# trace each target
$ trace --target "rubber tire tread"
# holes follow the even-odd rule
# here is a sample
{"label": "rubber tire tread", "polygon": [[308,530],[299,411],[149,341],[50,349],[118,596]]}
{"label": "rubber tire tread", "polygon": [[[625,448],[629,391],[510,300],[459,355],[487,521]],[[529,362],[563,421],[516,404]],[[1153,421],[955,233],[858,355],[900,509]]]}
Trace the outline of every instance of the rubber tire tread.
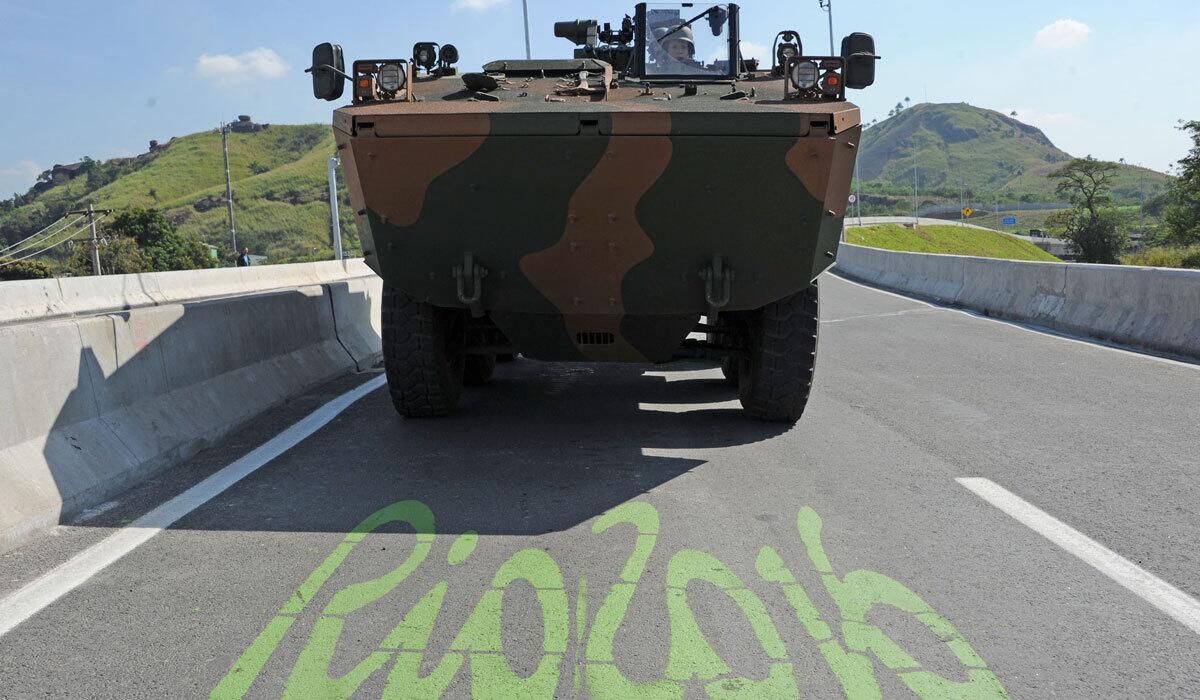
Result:
{"label": "rubber tire tread", "polygon": [[385,372],[392,401],[398,413],[407,418],[429,418],[449,415],[456,409],[461,395],[463,362],[454,365],[446,356],[445,333],[452,324],[448,322],[448,312],[421,302],[397,289],[384,284],[381,316]]}
{"label": "rubber tire tread", "polygon": [[811,390],[816,362],[819,322],[819,295],[815,283],[808,288],[794,295],[775,302],[747,315],[750,345],[750,359],[741,363],[739,374],[739,399],[747,416],[761,421],[795,423],[803,415]]}

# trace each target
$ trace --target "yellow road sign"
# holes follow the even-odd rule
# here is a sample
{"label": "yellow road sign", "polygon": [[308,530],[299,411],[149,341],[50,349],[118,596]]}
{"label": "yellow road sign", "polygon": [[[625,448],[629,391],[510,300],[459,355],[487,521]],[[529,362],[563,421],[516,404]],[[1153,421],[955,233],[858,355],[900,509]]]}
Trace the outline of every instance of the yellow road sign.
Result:
{"label": "yellow road sign", "polygon": [[971,207],[967,207],[962,210],[963,217],[969,218],[973,215],[974,211]]}

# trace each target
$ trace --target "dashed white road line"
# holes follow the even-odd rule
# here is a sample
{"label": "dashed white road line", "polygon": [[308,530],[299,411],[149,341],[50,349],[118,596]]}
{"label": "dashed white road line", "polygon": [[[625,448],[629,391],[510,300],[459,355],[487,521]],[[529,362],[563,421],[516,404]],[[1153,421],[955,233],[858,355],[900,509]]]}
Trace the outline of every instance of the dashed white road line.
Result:
{"label": "dashed white road line", "polygon": [[1126,588],[1194,632],[1200,635],[1200,602],[1166,582],[991,481],[984,478],[958,478],[958,483],[999,509]]}
{"label": "dashed white road line", "polygon": [[380,388],[387,380],[382,376],[378,376],[329,402],[238,460],[228,465],[178,496],[152,510],[135,521],[13,593],[0,601],[0,638],[7,633],[162,531],[312,435],[360,399]]}

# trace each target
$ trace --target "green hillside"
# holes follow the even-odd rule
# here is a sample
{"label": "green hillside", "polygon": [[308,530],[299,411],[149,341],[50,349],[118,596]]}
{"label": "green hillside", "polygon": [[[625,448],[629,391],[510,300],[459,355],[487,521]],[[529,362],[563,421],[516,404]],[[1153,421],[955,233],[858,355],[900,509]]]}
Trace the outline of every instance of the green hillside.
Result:
{"label": "green hillside", "polygon": [[[75,178],[40,192],[32,191],[0,208],[0,238],[11,244],[55,220],[64,211],[93,204],[98,208],[154,207],[160,209],[183,233],[197,233],[227,259],[233,255],[226,217],[224,167],[220,134],[214,130],[176,139],[159,150],[138,157],[91,165]],[[276,125],[255,133],[233,133],[228,137],[239,247],[248,245],[253,253],[266,255],[271,262],[285,262],[313,255],[331,256],[327,174],[327,159],[336,151],[330,127],[322,125]],[[350,208],[342,186],[342,226],[345,248],[354,253],[359,247]]]}
{"label": "green hillside", "polygon": [[[1045,176],[1073,158],[1058,148],[1039,129],[997,112],[964,104],[926,104],[914,105],[864,131],[859,159],[860,176],[864,182],[900,192],[912,193],[915,147],[917,176],[923,193],[940,189],[956,198],[961,181],[976,198],[990,200],[999,192],[1007,199],[1028,195],[1036,201],[1057,201],[1053,182]],[[1120,202],[1135,203],[1140,195],[1147,199],[1166,188],[1168,178],[1165,174],[1121,163],[1113,188],[1114,197]]]}
{"label": "green hillside", "polygon": [[883,224],[872,226],[846,228],[846,241],[852,244],[898,251],[944,254],[1035,261],[1058,261],[1059,259],[1026,241],[998,232],[966,226],[944,225],[908,227],[897,224]]}

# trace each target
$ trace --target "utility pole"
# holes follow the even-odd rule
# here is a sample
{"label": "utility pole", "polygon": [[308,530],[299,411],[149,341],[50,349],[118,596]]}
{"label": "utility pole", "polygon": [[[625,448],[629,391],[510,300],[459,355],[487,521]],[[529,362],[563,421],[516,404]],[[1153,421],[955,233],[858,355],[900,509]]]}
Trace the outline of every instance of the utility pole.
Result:
{"label": "utility pole", "polygon": [[223,121],[220,125],[224,158],[226,189],[228,219],[229,231],[235,256],[238,252],[234,211],[232,187],[228,147],[228,127]]}
{"label": "utility pole", "polygon": [[94,275],[98,277],[102,275],[99,253],[99,245],[98,234],[96,226],[94,205],[88,204],[88,220],[90,236],[91,255]]}
{"label": "utility pole", "polygon": [[913,168],[914,190],[914,225],[919,225],[919,220],[918,210],[919,205],[918,174],[918,160],[916,143],[913,143]]}
{"label": "utility pole", "polygon": [[828,16],[830,51],[830,56],[836,55],[835,51],[832,14],[832,0],[819,0],[820,7],[825,10]]}
{"label": "utility pole", "polygon": [[522,0],[523,7],[525,40],[526,50],[526,58],[531,60],[531,49],[530,36],[529,21],[528,0]]}
{"label": "utility pole", "polygon": [[328,167],[329,195],[334,256],[340,262],[343,258],[342,241],[338,203],[336,168],[340,166],[340,158],[336,155],[329,159]]}
{"label": "utility pole", "polygon": [[86,215],[88,218],[89,236],[88,241],[90,248],[93,274],[97,276],[102,276],[102,272],[99,254],[100,240],[98,234],[96,214],[103,214],[107,215],[112,213],[112,209],[96,210],[91,203],[86,210],[70,211],[66,214],[71,214]]}

